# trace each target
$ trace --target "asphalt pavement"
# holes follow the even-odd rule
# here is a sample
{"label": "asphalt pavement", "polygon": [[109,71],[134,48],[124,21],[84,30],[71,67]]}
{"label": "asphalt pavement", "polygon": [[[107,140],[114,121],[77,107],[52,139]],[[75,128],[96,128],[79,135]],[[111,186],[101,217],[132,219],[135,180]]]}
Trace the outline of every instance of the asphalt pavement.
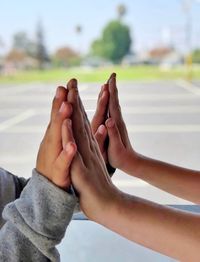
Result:
{"label": "asphalt pavement", "polygon": [[[153,82],[122,82],[118,83],[120,101],[124,118],[126,123],[131,141],[136,151],[147,156],[189,168],[200,169],[199,155],[200,143],[200,83],[190,84],[182,80],[177,81]],[[0,166],[19,176],[30,177],[32,168],[34,168],[38,149],[48,123],[51,104],[56,88],[56,84],[36,83],[35,84],[11,85],[0,85]],[[113,178],[116,185],[123,191],[154,201],[165,204],[188,204],[189,202],[173,196],[153,187],[138,179],[129,176],[119,171],[117,171]],[[100,87],[100,83],[80,83],[80,93],[90,119],[95,111],[97,97]],[[90,253],[88,258],[85,252],[82,256],[73,260],[73,254],[70,258],[70,261],[82,262],[95,261],[117,261],[121,262],[122,260],[115,258],[107,260],[93,260]],[[143,255],[147,252],[146,258],[149,260],[129,260],[128,258],[122,261],[171,261],[173,260],[165,260],[160,257],[151,260],[147,249],[140,249],[141,247],[135,246],[136,250]],[[75,241],[81,238],[82,234],[71,233],[71,240]],[[101,240],[105,231],[96,226],[97,237],[99,232]],[[124,249],[124,255],[128,249],[128,244],[127,240]],[[90,228],[91,233],[94,226],[91,221],[83,223],[91,223]],[[78,224],[72,224],[71,229],[75,233],[73,227],[78,227]],[[112,239],[119,240],[113,232]],[[109,238],[110,231],[106,231],[107,237]],[[120,240],[123,246],[124,240]],[[71,251],[76,250],[71,247]],[[64,83],[56,83],[59,85]],[[92,239],[92,232],[90,236]]]}
{"label": "asphalt pavement", "polygon": [[[120,101],[124,117],[134,149],[144,155],[172,163],[190,168],[199,169],[200,127],[200,88],[197,84],[193,85],[182,81],[167,81],[165,82],[122,82],[118,83]],[[29,84],[0,86],[0,165],[19,176],[30,177],[32,168],[35,168],[35,161],[39,145],[48,123],[51,104],[56,88],[56,84],[35,83],[37,84]],[[172,196],[150,186],[144,182],[117,171],[114,177],[115,184],[126,192],[150,199],[161,203],[174,204],[182,204],[187,202]],[[100,84],[88,84],[80,83],[80,92],[89,117],[91,118],[95,110]]]}

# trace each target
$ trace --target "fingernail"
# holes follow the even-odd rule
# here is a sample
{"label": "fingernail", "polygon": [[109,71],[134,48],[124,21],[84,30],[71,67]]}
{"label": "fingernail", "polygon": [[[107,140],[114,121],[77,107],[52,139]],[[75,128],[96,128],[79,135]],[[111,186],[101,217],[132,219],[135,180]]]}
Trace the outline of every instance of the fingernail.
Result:
{"label": "fingernail", "polygon": [[71,142],[70,142],[66,144],[65,149],[66,152],[74,151],[76,148],[76,147],[75,143]]}
{"label": "fingernail", "polygon": [[63,102],[59,110],[60,113],[61,111],[61,113],[65,111],[66,106],[64,102]]}
{"label": "fingernail", "polygon": [[67,143],[65,147],[65,151],[67,152],[71,151],[72,148],[70,143]]}
{"label": "fingernail", "polygon": [[67,83],[69,84],[67,84],[69,89],[77,88],[77,80],[73,78],[74,79],[72,79]]}
{"label": "fingernail", "polygon": [[113,72],[111,75],[111,78],[116,78],[116,73]]}
{"label": "fingernail", "polygon": [[73,85],[75,86],[73,87],[77,87],[77,78],[76,80],[75,78],[71,80]]}
{"label": "fingernail", "polygon": [[105,126],[104,125],[100,125],[98,129],[98,131],[102,136],[105,132]]}
{"label": "fingernail", "polygon": [[56,91],[56,98],[59,98],[60,96],[60,88],[58,87]]}
{"label": "fingernail", "polygon": [[112,119],[108,119],[110,120],[107,120],[107,125],[110,129],[111,128],[114,126],[114,121]]}
{"label": "fingernail", "polygon": [[70,128],[72,126],[72,122],[71,119],[67,119],[66,122],[67,120],[67,124]]}

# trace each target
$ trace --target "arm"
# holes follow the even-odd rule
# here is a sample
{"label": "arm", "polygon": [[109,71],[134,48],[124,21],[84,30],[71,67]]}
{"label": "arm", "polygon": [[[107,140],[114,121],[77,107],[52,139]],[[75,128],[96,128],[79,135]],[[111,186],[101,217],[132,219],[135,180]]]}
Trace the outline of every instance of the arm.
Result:
{"label": "arm", "polygon": [[55,246],[60,243],[65,233],[67,227],[71,219],[75,205],[77,201],[75,196],[66,192],[52,184],[49,180],[42,176],[34,169],[33,175],[29,182],[22,192],[20,198],[11,203],[6,206],[3,212],[3,216],[6,222],[0,232],[0,260],[12,262],[23,261],[59,261],[59,254]]}
{"label": "arm", "polygon": [[[200,237],[200,216],[195,214],[183,212],[178,210],[159,205],[155,203],[120,192],[110,189],[110,196],[113,200],[101,214],[96,210],[91,213],[94,218],[94,221],[121,235],[128,239],[153,250],[174,258],[180,261],[188,261],[195,262],[199,261]],[[102,198],[103,202],[100,201],[101,205],[108,203]],[[95,212],[99,213],[98,217],[95,216]]]}
{"label": "arm", "polygon": [[131,175],[139,178],[147,182],[152,185],[170,193],[177,196],[188,200],[195,203],[200,204],[200,189],[199,191],[200,183],[200,172],[198,171],[188,169],[180,167],[160,161],[153,159],[140,155],[137,156],[137,164],[134,165],[135,159],[135,155],[131,154],[126,164],[128,165],[123,169],[128,171],[126,172]]}
{"label": "arm", "polygon": [[199,261],[200,237],[200,216],[195,214],[178,211],[174,209],[161,206],[149,201],[139,198],[133,197],[127,194],[120,192],[112,183],[107,171],[102,157],[100,153],[99,148],[90,130],[89,123],[80,100],[78,97],[76,81],[69,91],[70,99],[74,109],[72,118],[74,134],[78,149],[77,154],[72,163],[71,170],[72,182],[80,197],[80,204],[83,211],[90,219],[116,232],[130,240],[141,244],[154,250],[183,261],[189,261],[194,262]]}
{"label": "arm", "polygon": [[0,228],[2,227],[5,221],[2,218],[2,213],[5,206],[7,204],[10,202],[14,201],[16,199],[20,197],[21,192],[27,183],[29,181],[23,178],[20,178],[1,168],[0,169]]}
{"label": "arm", "polygon": [[[20,261],[59,261],[59,254],[55,247],[60,242],[64,235],[67,226],[71,219],[76,202],[76,197],[65,192],[70,190],[71,180],[69,170],[71,162],[76,152],[76,147],[74,140],[69,118],[72,112],[72,107],[67,101],[63,102],[63,97],[66,96],[67,90],[61,87],[56,91],[58,93],[54,99],[52,107],[51,119],[40,147],[38,154],[36,166],[37,172],[35,169],[31,179],[22,192],[20,198],[6,206],[3,212],[3,218],[7,221],[0,232],[0,261],[11,261],[15,262]],[[65,143],[62,143],[61,135],[63,126],[65,127],[65,134],[66,138]]]}
{"label": "arm", "polygon": [[[116,79],[113,75],[109,82],[109,94],[110,92],[109,105],[110,118],[105,122],[109,138],[109,144],[107,149],[109,162],[113,167],[118,168],[131,175],[139,178],[159,188],[172,194],[196,203],[200,203],[200,172],[176,166],[149,158],[141,155],[134,151],[129,139],[127,130],[122,115],[119,103],[118,92],[116,85]],[[101,149],[102,140],[98,140]],[[96,136],[100,136],[98,129],[96,135]]]}

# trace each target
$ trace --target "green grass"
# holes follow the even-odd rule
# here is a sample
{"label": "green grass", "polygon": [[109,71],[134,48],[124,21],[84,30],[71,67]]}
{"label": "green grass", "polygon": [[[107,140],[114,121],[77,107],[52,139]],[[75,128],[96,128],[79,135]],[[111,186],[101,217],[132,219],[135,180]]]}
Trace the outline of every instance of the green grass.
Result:
{"label": "green grass", "polygon": [[[60,83],[68,80],[75,77],[81,82],[104,82],[109,76],[113,71],[117,73],[118,80],[128,81],[133,80],[145,80],[149,81],[158,80],[170,80],[182,78],[186,78],[187,76],[186,70],[183,68],[176,68],[169,70],[164,71],[159,69],[158,67],[150,66],[138,66],[130,67],[114,66],[112,67],[99,68],[91,69],[73,68],[65,69],[52,69],[41,71],[33,70],[35,71],[25,71],[19,72],[11,76],[0,76],[0,84],[11,83],[16,83],[43,82],[56,82]],[[192,74],[194,79],[200,79],[200,67],[195,67]]]}

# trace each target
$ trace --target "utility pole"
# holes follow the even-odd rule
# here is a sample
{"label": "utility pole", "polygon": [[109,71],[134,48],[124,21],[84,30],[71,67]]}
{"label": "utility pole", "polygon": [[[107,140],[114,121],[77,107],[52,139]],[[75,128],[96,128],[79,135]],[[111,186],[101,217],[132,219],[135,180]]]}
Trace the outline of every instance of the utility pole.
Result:
{"label": "utility pole", "polygon": [[182,0],[182,6],[185,16],[186,21],[185,22],[185,44],[186,50],[185,63],[187,70],[187,79],[188,81],[192,81],[192,16],[191,12],[193,1],[194,0]]}

